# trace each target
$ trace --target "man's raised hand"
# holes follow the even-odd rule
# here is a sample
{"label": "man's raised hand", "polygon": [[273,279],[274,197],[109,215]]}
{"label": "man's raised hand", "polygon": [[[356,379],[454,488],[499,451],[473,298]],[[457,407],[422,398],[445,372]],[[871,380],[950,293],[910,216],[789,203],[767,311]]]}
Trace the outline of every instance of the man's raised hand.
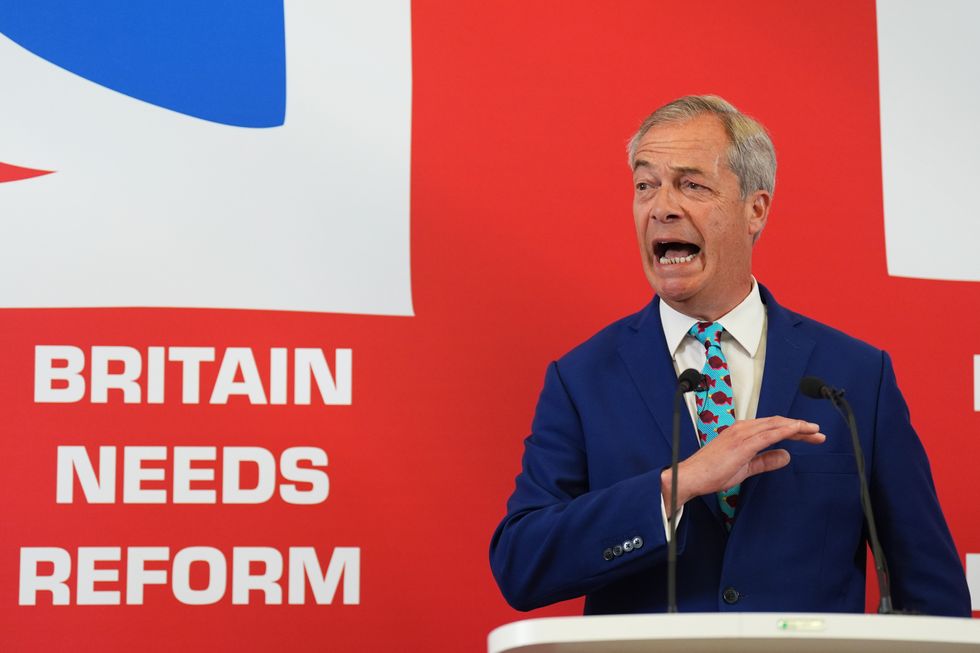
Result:
{"label": "man's raised hand", "polygon": [[[790,462],[790,454],[784,449],[766,450],[769,446],[785,440],[795,440],[813,444],[823,443],[827,437],[819,431],[819,425],[801,420],[775,416],[763,418],[738,421],[718,435],[694,454],[680,463],[678,473],[678,505],[682,505],[692,498],[725,490],[740,483],[749,476],[782,468]],[[670,505],[670,468],[661,474],[661,485],[665,505]]]}

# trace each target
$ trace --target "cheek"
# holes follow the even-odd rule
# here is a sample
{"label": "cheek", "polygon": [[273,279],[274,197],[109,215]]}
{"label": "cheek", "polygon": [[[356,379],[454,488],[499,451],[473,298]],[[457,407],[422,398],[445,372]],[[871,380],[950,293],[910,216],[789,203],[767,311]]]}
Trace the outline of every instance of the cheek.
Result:
{"label": "cheek", "polygon": [[638,238],[642,240],[644,238],[648,224],[648,220],[642,216],[640,211],[634,206],[634,210],[633,214],[634,218],[634,227]]}
{"label": "cheek", "polygon": [[725,246],[736,241],[740,232],[742,227],[740,218],[732,214],[719,212],[712,215],[700,225],[700,232],[706,243]]}

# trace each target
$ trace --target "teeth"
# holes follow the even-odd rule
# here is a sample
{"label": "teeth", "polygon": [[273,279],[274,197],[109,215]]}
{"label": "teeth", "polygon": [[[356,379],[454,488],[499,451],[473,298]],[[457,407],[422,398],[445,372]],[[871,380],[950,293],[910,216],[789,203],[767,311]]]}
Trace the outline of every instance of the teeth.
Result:
{"label": "teeth", "polygon": [[661,257],[658,261],[662,264],[674,264],[690,262],[699,254],[695,253],[684,257],[676,258]]}

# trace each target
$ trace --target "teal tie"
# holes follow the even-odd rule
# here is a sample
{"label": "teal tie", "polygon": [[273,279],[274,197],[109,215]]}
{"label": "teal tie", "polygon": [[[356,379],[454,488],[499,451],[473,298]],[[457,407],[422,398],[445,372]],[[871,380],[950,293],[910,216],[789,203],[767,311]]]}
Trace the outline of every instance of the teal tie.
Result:
{"label": "teal tie", "polygon": [[[723,327],[717,322],[699,322],[690,329],[689,334],[698,340],[705,347],[706,361],[702,373],[706,378],[706,386],[704,390],[697,391],[695,397],[698,412],[696,422],[700,447],[707,444],[735,422],[735,414],[732,384],[728,365],[720,346]],[[740,486],[736,485],[717,494],[726,529],[730,530],[734,521]]]}

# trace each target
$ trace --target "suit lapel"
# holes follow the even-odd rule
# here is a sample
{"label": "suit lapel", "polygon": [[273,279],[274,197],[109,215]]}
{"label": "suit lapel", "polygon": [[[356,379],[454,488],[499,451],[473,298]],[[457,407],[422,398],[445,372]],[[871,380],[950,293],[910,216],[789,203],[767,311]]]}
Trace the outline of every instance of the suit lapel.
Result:
{"label": "suit lapel", "polygon": [[[639,393],[657,425],[660,433],[669,448],[672,444],[673,395],[677,384],[677,376],[670,353],[667,347],[660,317],[659,298],[655,298],[631,325],[623,342],[618,351]],[[687,405],[683,402],[681,415],[680,446],[679,460],[685,460],[697,451],[696,438]],[[701,497],[721,525],[721,512],[715,494]]]}
{"label": "suit lapel", "polygon": [[[798,331],[797,326],[800,321],[796,315],[778,305],[769,291],[760,284],[760,292],[767,311],[766,353],[763,377],[756,417],[787,416],[798,391],[798,383],[805,373],[815,342]],[[757,475],[745,480],[740,495],[739,510],[743,510],[751,502],[754,489],[761,477]]]}
{"label": "suit lapel", "polygon": [[760,286],[762,298],[767,308],[767,328],[766,357],[757,413],[757,417],[788,414],[791,405],[798,393],[798,385],[804,374],[815,343],[812,339],[800,333],[796,327],[800,321],[796,315],[778,305],[768,290]]}

